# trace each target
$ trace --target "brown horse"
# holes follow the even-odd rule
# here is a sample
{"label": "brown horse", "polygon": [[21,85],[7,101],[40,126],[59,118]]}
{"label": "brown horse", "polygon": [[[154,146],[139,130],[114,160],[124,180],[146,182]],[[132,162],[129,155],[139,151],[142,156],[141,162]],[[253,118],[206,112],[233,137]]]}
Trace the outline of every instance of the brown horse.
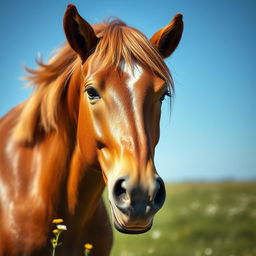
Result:
{"label": "brown horse", "polygon": [[109,198],[115,227],[123,233],[134,234],[145,232],[151,228],[154,214],[162,207],[165,199],[164,183],[157,173],[154,163],[154,150],[159,138],[159,124],[161,104],[165,96],[173,92],[173,85],[170,73],[162,59],[171,55],[179,43],[183,29],[182,16],[178,13],[170,24],[160,30],[148,41],[142,33],[118,20],[91,27],[78,13],[74,5],[69,5],[64,16],[64,28],[68,43],[46,65],[39,61],[39,68],[35,70],[27,69],[32,75],[28,78],[34,86],[34,91],[28,100],[13,109],[0,120],[0,255],[7,256],[50,255],[50,240],[52,236],[52,218],[63,217],[68,228],[62,235],[63,245],[57,249],[57,254],[62,256],[83,255],[83,243],[90,242],[95,246],[91,255],[109,255],[113,240],[111,227],[102,198],[102,193],[107,183],[109,194]]}

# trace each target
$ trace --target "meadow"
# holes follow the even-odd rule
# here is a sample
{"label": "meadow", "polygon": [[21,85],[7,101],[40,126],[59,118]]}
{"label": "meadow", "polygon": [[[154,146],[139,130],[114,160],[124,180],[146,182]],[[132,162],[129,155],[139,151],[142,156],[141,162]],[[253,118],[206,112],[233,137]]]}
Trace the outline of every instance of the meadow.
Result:
{"label": "meadow", "polygon": [[115,241],[111,256],[142,256],[146,255],[163,256],[256,256],[256,182],[223,182],[221,183],[188,183],[166,184],[167,196],[165,205],[155,217],[154,224],[151,230],[145,234],[137,235],[125,235],[115,231],[114,233]]}

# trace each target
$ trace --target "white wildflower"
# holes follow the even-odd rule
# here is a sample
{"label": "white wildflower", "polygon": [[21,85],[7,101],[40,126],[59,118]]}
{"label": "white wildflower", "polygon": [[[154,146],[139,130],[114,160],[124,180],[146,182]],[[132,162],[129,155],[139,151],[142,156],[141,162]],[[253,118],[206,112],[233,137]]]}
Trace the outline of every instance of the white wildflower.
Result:
{"label": "white wildflower", "polygon": [[159,230],[155,230],[151,232],[153,233],[151,235],[152,239],[159,239],[161,235],[161,231]]}
{"label": "white wildflower", "polygon": [[64,230],[62,231],[67,230],[67,226],[65,225],[57,225],[57,229],[60,230]]}
{"label": "white wildflower", "polygon": [[210,248],[206,248],[204,252],[205,252],[205,255],[209,256],[207,255],[212,255],[213,250]]}
{"label": "white wildflower", "polygon": [[215,215],[218,209],[218,208],[217,204],[210,204],[206,207],[205,211],[206,215],[210,215],[211,216]]}

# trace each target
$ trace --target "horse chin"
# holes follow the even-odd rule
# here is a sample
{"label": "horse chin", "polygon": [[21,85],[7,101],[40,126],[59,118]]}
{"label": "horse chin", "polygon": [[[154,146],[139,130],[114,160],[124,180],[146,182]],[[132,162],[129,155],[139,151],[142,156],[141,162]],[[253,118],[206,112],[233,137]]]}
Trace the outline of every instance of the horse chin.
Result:
{"label": "horse chin", "polygon": [[152,226],[152,222],[145,228],[140,228],[138,227],[134,228],[130,228],[129,226],[129,228],[122,226],[115,220],[114,221],[114,225],[117,230],[122,233],[127,234],[141,234],[146,232],[150,230]]}
{"label": "horse chin", "polygon": [[146,232],[150,230],[152,226],[153,221],[152,220],[145,226],[139,226],[129,227],[124,224],[120,224],[117,217],[116,216],[114,211],[112,209],[113,222],[116,229],[117,230],[122,233],[127,234],[141,234]]}

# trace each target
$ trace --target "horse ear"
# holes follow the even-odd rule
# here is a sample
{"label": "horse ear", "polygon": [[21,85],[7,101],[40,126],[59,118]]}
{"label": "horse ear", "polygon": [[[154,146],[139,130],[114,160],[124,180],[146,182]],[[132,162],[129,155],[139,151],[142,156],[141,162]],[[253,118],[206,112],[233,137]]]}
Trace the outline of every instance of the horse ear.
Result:
{"label": "horse ear", "polygon": [[75,6],[71,4],[69,4],[64,15],[63,22],[64,29],[66,36],[67,40],[74,51],[78,53],[82,60],[84,62],[91,52],[96,47],[98,40],[98,39],[95,34],[93,29],[79,14]]}
{"label": "horse ear", "polygon": [[166,58],[170,56],[174,51],[178,45],[180,41],[182,35],[183,29],[183,25],[182,16],[181,14],[177,14],[169,24],[155,33],[150,40],[150,41],[155,48],[157,48],[160,54],[163,58]]}

